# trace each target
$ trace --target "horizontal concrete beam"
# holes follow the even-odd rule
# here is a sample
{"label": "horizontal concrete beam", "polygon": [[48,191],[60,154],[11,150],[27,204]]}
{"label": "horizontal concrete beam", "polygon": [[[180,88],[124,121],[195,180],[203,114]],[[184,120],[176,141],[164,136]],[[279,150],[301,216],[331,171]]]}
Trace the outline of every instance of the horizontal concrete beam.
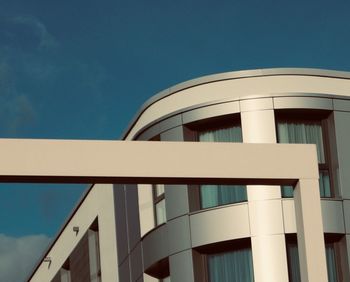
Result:
{"label": "horizontal concrete beam", "polygon": [[56,140],[22,139],[0,139],[0,182],[27,182],[88,183],[174,183],[207,183],[278,184],[295,184],[299,178],[318,178],[317,158],[315,145],[277,144],[258,144],[177,142],[116,141]]}

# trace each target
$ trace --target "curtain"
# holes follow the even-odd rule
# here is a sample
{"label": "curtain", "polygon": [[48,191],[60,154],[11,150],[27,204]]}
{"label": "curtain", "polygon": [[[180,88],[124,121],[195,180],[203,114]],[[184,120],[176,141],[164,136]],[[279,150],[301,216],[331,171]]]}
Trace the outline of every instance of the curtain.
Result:
{"label": "curtain", "polygon": [[321,125],[317,123],[307,123],[283,122],[279,122],[278,125],[278,135],[279,143],[288,143],[311,144],[316,144],[317,149],[318,163],[325,163],[324,146],[323,144],[322,129]]}
{"label": "curtain", "polygon": [[247,194],[246,187],[241,185],[201,185],[200,189],[201,191],[201,208],[208,208],[227,204],[241,202],[247,200]]}
{"label": "curtain", "polygon": [[[323,145],[322,127],[320,123],[314,122],[301,123],[295,122],[279,122],[277,127],[278,137],[279,143],[287,143],[310,144],[316,144],[317,150],[318,162],[324,165],[325,161],[324,144]],[[321,197],[331,197],[330,180],[329,176],[328,171],[320,171],[320,181],[319,179],[320,193]],[[281,192],[283,197],[293,197],[293,192],[291,186],[281,186]]]}
{"label": "curtain", "polygon": [[[301,282],[300,273],[299,263],[298,250],[297,242],[287,242],[287,252],[288,262],[289,278],[290,282]],[[337,275],[336,256],[335,254],[334,243],[326,243],[325,245],[328,279],[329,282],[338,282]]]}
{"label": "curtain", "polygon": [[332,243],[326,243],[326,255],[327,263],[328,277],[328,281],[331,282],[336,282],[338,281],[337,277],[336,260],[335,255],[334,244]]}
{"label": "curtain", "polygon": [[241,249],[230,252],[210,255],[208,256],[208,260],[209,282],[230,282],[234,281],[245,282],[250,282],[254,281],[251,248],[244,248],[246,249]]}
{"label": "curtain", "polygon": [[200,142],[242,142],[242,134],[241,127],[239,126],[236,126],[232,127],[218,129],[199,132],[198,136]]}
{"label": "curtain", "polygon": [[[239,202],[247,200],[247,196],[246,187],[241,185],[201,185],[200,189],[201,193],[201,208],[206,208],[213,207],[226,204]],[[236,126],[232,127],[224,128],[212,130],[199,132],[198,136],[200,142],[242,142],[242,132],[240,126]]]}

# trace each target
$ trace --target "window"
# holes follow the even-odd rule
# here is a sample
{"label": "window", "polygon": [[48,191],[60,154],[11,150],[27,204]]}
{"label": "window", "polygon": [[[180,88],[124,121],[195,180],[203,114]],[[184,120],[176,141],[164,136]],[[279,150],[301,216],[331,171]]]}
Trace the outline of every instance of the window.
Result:
{"label": "window", "polygon": [[[320,177],[319,181],[320,191],[320,195],[325,198],[334,196],[334,177],[332,177],[333,173],[331,164],[332,162],[330,151],[329,132],[330,131],[327,125],[327,117],[321,115],[316,115],[315,119],[302,119],[289,116],[285,114],[283,115],[277,113],[277,137],[279,143],[315,144],[317,148],[317,154],[319,166],[319,173]],[[293,186],[282,186],[281,191],[283,197],[293,197]],[[298,116],[307,116],[304,112]],[[315,116],[309,113],[308,116]]]}
{"label": "window", "polygon": [[288,269],[289,282],[301,282],[300,273],[299,261],[298,252],[297,239],[295,236],[288,238],[286,240],[287,257]]}
{"label": "window", "polygon": [[[246,186],[240,185],[201,185],[199,191],[200,189],[200,203],[201,209],[203,209],[233,203],[241,202],[247,200]],[[234,126],[226,127],[209,130],[201,131],[198,132],[198,142],[242,142],[242,133],[241,128],[238,124]]]}
{"label": "window", "polygon": [[254,281],[251,248],[244,248],[228,252],[214,254],[208,255],[208,282],[223,282],[238,281],[247,282]]}
{"label": "window", "polygon": [[251,244],[249,239],[239,239],[237,240],[227,241],[199,247],[193,250],[193,260],[195,281],[212,282],[229,282],[233,281],[248,282],[253,282],[254,280]]}
{"label": "window", "polygon": [[166,222],[166,217],[165,200],[164,185],[162,184],[157,184],[153,186],[153,192],[154,208],[155,220],[156,226],[157,226]]}
{"label": "window", "polygon": [[[240,118],[239,114],[229,115],[222,116],[199,120],[189,124],[184,127],[184,139],[187,141],[210,142],[242,142],[242,134]],[[247,201],[247,191],[245,185],[216,185],[203,183],[205,185],[191,185],[188,187],[190,210],[193,211],[220,206],[223,205]]]}
{"label": "window", "polygon": [[93,282],[100,282],[101,280],[101,273],[100,258],[99,241],[99,237],[98,230],[95,230],[89,229],[88,232],[89,255],[90,275],[90,281]]}
{"label": "window", "polygon": [[[326,238],[325,247],[327,267],[328,277],[328,282],[337,282],[344,281],[342,271],[342,256],[341,251],[340,240],[335,240],[331,238]],[[288,236],[286,240],[289,279],[290,282],[301,282],[300,273],[299,262],[297,241],[296,236]]]}

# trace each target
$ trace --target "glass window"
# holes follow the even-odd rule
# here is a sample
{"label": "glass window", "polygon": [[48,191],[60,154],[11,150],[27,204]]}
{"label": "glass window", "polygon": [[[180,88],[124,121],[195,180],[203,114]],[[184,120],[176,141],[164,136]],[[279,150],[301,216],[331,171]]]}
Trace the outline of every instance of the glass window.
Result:
{"label": "glass window", "polygon": [[154,209],[154,210],[156,226],[166,222],[166,213],[165,202],[164,185],[162,184],[157,184],[153,186]]}
{"label": "glass window", "polygon": [[287,254],[288,269],[289,279],[290,282],[301,282],[300,273],[299,261],[298,252],[298,248],[296,238],[294,239],[293,237],[293,240],[289,239],[286,240]]}
{"label": "glass window", "polygon": [[[203,209],[227,204],[245,201],[247,200],[246,186],[242,185],[200,185],[200,194],[201,208]],[[202,131],[198,132],[198,141],[203,142],[242,142],[242,131],[240,126],[230,126],[232,127],[219,128],[211,130]]]}
{"label": "glass window", "polygon": [[327,265],[328,275],[328,281],[331,282],[336,282],[338,281],[337,274],[337,268],[336,261],[335,248],[334,243],[327,243],[325,244],[326,252]]}
{"label": "glass window", "polygon": [[[301,282],[299,264],[298,249],[296,237],[292,239],[287,239],[287,257],[288,261],[289,281],[292,282]],[[336,252],[335,243],[331,242],[332,243],[325,242],[326,255],[326,259],[328,276],[328,282],[338,282],[338,268],[336,257],[337,257]]]}
{"label": "glass window", "polygon": [[[277,124],[277,128],[278,142],[281,143],[313,144],[316,144],[319,167],[319,171],[320,177],[319,181],[320,189],[320,193],[321,197],[332,197],[331,188],[331,184],[329,170],[328,159],[326,153],[324,140],[325,138],[321,121],[294,121],[286,120],[284,121],[279,121]],[[293,197],[293,186],[282,186],[282,197]]]}
{"label": "glass window", "polygon": [[233,281],[248,282],[254,281],[253,268],[251,248],[244,248],[228,252],[213,254],[208,255],[207,259],[208,261],[208,276],[209,282],[229,282]]}
{"label": "glass window", "polygon": [[93,230],[89,229],[88,232],[89,255],[90,273],[90,281],[93,282],[97,282],[101,281],[101,275],[100,258],[99,241],[99,237],[98,230]]}

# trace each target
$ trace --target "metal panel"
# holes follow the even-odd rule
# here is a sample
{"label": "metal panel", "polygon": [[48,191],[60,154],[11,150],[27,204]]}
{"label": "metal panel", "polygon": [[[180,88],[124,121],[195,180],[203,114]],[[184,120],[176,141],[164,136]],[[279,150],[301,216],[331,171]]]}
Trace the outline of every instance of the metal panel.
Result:
{"label": "metal panel", "polygon": [[138,244],[132,251],[130,255],[130,263],[131,275],[131,279],[132,281],[136,281],[140,276],[142,276],[143,271],[142,256],[141,243],[138,243]]}
{"label": "metal panel", "polygon": [[341,99],[333,99],[334,110],[337,111],[349,111],[350,113],[350,101],[349,99],[345,100]]}
{"label": "metal panel", "polygon": [[283,222],[281,200],[266,200],[264,201],[256,201],[248,202],[250,226],[251,236],[256,236],[274,234],[283,234]]}
{"label": "metal panel", "polygon": [[154,230],[150,233],[149,233],[144,237],[142,242],[144,269],[146,269],[158,261],[166,257],[168,257],[169,253],[168,231],[167,224],[162,224],[164,225],[159,226]]}
{"label": "metal panel", "polygon": [[154,137],[158,135],[161,131],[160,128],[159,123],[155,123],[149,127],[142,132],[136,139],[136,140],[145,141],[149,140]]}
{"label": "metal panel", "polygon": [[208,118],[237,113],[240,111],[239,107],[239,103],[237,100],[236,102],[232,102],[217,104],[200,108],[196,109],[183,113],[183,122],[184,124],[192,122],[199,120]]}
{"label": "metal panel", "polygon": [[127,184],[129,185],[125,185],[126,205],[126,210],[127,226],[128,234],[129,250],[132,250],[140,240],[141,239],[140,232],[140,228],[138,200],[138,196],[137,185],[135,184]]}
{"label": "metal panel", "polygon": [[189,221],[189,217],[187,216],[184,216],[177,218],[167,222],[168,229],[169,247],[169,254],[173,254],[191,248],[190,228]]}
{"label": "metal panel", "polygon": [[278,235],[253,237],[251,237],[253,262],[254,270],[254,282],[275,282],[288,281],[288,271],[286,251],[285,238],[284,234]]}
{"label": "metal panel", "polygon": [[189,213],[188,192],[187,188],[188,189],[186,185],[165,185],[165,190],[166,212],[166,216],[168,220],[170,220],[174,218]]}
{"label": "metal panel", "polygon": [[334,114],[335,130],[338,156],[339,168],[339,181],[341,193],[341,196],[346,199],[350,199],[350,151],[349,147],[350,141],[350,113],[345,112],[341,112],[335,111]]}
{"label": "metal panel", "polygon": [[[274,106],[275,109],[295,109],[299,108],[304,109],[316,109],[333,110],[333,108],[332,99],[326,98],[303,97],[275,97],[277,98],[273,98]],[[305,96],[307,95],[306,93]]]}
{"label": "metal panel", "polygon": [[170,268],[170,274],[171,282],[194,282],[192,252],[191,250],[187,250],[176,254],[171,256],[170,256],[169,260]]}
{"label": "metal panel", "polygon": [[323,220],[324,232],[327,233],[345,233],[344,218],[343,210],[342,201],[330,200],[321,200],[322,216]]}
{"label": "metal panel", "polygon": [[128,282],[132,281],[130,275],[130,270],[129,259],[128,259],[124,261],[122,265],[119,266],[119,272],[118,270],[119,276],[119,281],[124,282]]}
{"label": "metal panel", "polygon": [[124,185],[118,184],[113,185],[114,202],[115,212],[116,232],[118,263],[120,264],[127,258],[128,254],[128,242],[127,231],[126,214]]}
{"label": "metal panel", "polygon": [[160,137],[161,141],[184,141],[183,132],[183,128],[182,126],[178,126],[178,127],[173,128],[162,133],[161,133]]}
{"label": "metal panel", "polygon": [[[344,220],[344,216],[342,208],[342,202],[333,200],[321,200],[322,217],[323,227],[325,233],[345,233]],[[284,199],[282,202],[283,209],[283,213],[284,227],[285,233],[297,233],[296,225],[294,203],[294,199]],[[347,206],[344,202],[344,213],[347,214]],[[345,223],[347,223],[347,217],[345,217]],[[349,213],[350,211],[350,204],[349,206]],[[349,223],[349,229],[350,227],[350,220]]]}
{"label": "metal panel", "polygon": [[264,110],[273,109],[273,102],[272,98],[262,98],[260,99],[256,98],[258,99],[254,99],[244,100],[240,101],[240,106],[241,112],[250,111]]}
{"label": "metal panel", "polygon": [[[197,247],[203,245],[228,240],[249,237],[250,235],[250,231],[248,209],[248,204],[244,203],[245,204],[238,204],[231,206],[222,207],[210,210],[206,210],[192,215],[190,217],[190,222],[192,243],[192,247]],[[230,221],[226,221],[229,217]]]}
{"label": "metal panel", "polygon": [[171,117],[161,121],[159,123],[160,132],[163,132],[172,128],[182,125],[182,118],[181,114],[177,114],[179,115],[173,116]]}

